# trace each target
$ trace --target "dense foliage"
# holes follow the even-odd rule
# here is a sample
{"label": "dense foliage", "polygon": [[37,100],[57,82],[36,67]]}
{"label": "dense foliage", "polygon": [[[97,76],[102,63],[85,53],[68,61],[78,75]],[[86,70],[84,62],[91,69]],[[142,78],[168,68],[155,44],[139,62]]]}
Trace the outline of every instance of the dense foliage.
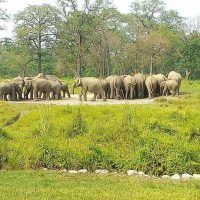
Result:
{"label": "dense foliage", "polygon": [[[100,0],[92,1],[84,0],[84,4],[80,7],[77,0],[57,0],[57,6],[45,4],[38,6],[30,5],[23,10],[14,15],[15,29],[15,37],[11,39],[2,37],[0,47],[0,76],[22,75],[26,76],[35,74],[39,72],[43,72],[47,74],[56,74],[60,76],[72,76],[76,75],[104,77],[111,74],[126,74],[141,70],[145,73],[165,73],[171,70],[177,70],[188,77],[198,78],[200,74],[199,62],[200,52],[200,36],[198,28],[199,24],[198,16],[194,21],[182,18],[176,10],[167,10],[165,3],[161,0],[138,0],[132,2],[130,13],[124,15],[118,11],[109,0]],[[5,19],[5,15],[0,13],[1,19]]]}

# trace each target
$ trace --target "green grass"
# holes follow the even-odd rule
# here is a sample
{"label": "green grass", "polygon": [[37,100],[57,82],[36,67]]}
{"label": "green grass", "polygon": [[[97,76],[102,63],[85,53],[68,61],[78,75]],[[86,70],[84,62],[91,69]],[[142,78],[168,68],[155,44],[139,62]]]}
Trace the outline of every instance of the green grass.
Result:
{"label": "green grass", "polygon": [[123,174],[113,174],[103,175],[88,174],[84,175],[80,174],[71,175],[60,171],[52,170],[45,171],[37,170],[43,167],[51,169],[79,169],[86,168],[91,172],[99,168],[105,168],[111,171],[124,172],[129,169],[141,170],[148,174],[158,175],[180,173],[200,173],[200,117],[199,113],[200,101],[200,81],[183,81],[181,89],[182,94],[177,98],[166,99],[165,97],[156,98],[156,103],[152,105],[123,105],[89,106],[85,105],[77,106],[61,106],[49,105],[17,104],[10,102],[0,102],[0,169],[5,169],[0,171],[0,199],[100,199],[173,199],[200,199],[200,182],[195,180],[185,181],[178,181],[155,179],[144,177],[130,177]]}
{"label": "green grass", "polygon": [[179,97],[168,100],[162,97],[157,99],[155,105],[122,105],[90,106],[86,105],[76,106],[35,105],[27,104],[18,104],[7,102],[0,102],[0,169],[18,170],[19,169],[37,169],[41,167],[46,167],[50,169],[76,169],[87,168],[90,172],[98,168],[106,168],[112,171],[125,171],[129,169],[143,170],[145,173],[157,175],[180,173],[200,173],[200,123],[199,107],[200,105],[200,85],[198,81],[191,81],[189,82],[183,82],[181,91],[189,93]]}
{"label": "green grass", "polygon": [[115,199],[119,200],[138,199],[153,200],[158,199],[162,200],[171,199],[181,200],[200,199],[200,182],[195,180],[185,181],[177,181],[156,179],[140,177],[130,177],[123,175],[116,175],[112,174],[106,175],[98,175],[92,174],[84,175],[78,174],[72,175],[56,171],[0,171],[0,199],[47,199],[55,199],[86,200],[90,199],[95,200],[110,200]]}

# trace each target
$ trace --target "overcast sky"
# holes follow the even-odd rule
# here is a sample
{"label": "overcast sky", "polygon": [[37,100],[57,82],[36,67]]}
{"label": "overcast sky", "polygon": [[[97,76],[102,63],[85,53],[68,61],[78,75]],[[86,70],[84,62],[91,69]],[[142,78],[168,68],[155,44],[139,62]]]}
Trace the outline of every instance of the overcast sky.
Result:
{"label": "overcast sky", "polygon": [[[169,9],[173,9],[178,11],[181,16],[187,17],[191,17],[200,16],[200,0],[164,0],[165,3],[166,1],[166,8]],[[4,8],[6,8],[8,13],[13,15],[14,14],[18,11],[23,9],[29,4],[40,4],[46,3],[55,5],[56,4],[56,0],[7,0],[7,3],[1,4]],[[135,0],[113,0],[114,5],[122,12],[124,13],[128,13],[129,12],[129,8],[130,4]],[[1,31],[1,38],[4,37],[11,37],[12,35],[13,24],[10,22],[7,26],[7,31]],[[83,0],[78,1],[83,2]]]}

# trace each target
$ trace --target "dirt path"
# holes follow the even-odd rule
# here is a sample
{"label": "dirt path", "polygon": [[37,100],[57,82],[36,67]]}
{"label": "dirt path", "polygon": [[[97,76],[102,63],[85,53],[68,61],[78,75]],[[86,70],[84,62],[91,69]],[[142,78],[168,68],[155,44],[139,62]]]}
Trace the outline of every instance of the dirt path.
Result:
{"label": "dirt path", "polygon": [[74,95],[71,95],[71,98],[67,98],[60,100],[49,100],[51,101],[42,100],[34,101],[30,100],[26,101],[16,102],[14,103],[19,103],[19,104],[23,103],[40,104],[51,105],[49,104],[58,105],[110,105],[127,104],[153,104],[154,100],[152,99],[141,99],[127,100],[123,100],[107,99],[107,101],[105,102],[101,99],[97,99],[95,102],[91,100],[93,96],[93,94],[87,94],[88,100],[87,102],[83,101],[80,101],[77,94]]}

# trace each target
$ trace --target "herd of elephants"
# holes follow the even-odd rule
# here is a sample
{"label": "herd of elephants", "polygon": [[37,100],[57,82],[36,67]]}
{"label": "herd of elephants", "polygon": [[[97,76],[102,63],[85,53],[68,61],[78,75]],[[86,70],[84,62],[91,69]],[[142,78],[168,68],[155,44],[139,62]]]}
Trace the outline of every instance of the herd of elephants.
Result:
{"label": "herd of elephants", "polygon": [[[93,77],[77,77],[74,81],[72,88],[73,88],[73,95],[74,93],[74,89],[81,86],[81,91],[79,95],[79,99],[82,100],[82,95],[87,102],[87,92],[90,92],[94,94],[92,101],[94,101],[98,98],[102,98],[105,102],[107,98],[108,99],[128,99],[143,98],[147,97],[152,98],[157,96],[166,95],[172,94],[172,96],[179,94],[179,90],[181,82],[181,76],[178,72],[172,71],[169,72],[167,78],[164,74],[148,75],[144,75],[140,73],[136,73],[134,76],[128,75],[123,75],[119,76],[113,75],[109,76],[104,79],[100,79]],[[42,99],[46,100],[55,99],[60,99],[65,98],[66,93],[70,99],[70,94],[69,89],[67,83],[63,82],[57,77],[53,75],[44,75],[43,73],[39,73],[37,76],[31,77],[16,77],[12,80],[5,80],[0,83],[0,100],[9,100],[13,101],[20,100],[26,100],[31,99],[35,100]]]}

